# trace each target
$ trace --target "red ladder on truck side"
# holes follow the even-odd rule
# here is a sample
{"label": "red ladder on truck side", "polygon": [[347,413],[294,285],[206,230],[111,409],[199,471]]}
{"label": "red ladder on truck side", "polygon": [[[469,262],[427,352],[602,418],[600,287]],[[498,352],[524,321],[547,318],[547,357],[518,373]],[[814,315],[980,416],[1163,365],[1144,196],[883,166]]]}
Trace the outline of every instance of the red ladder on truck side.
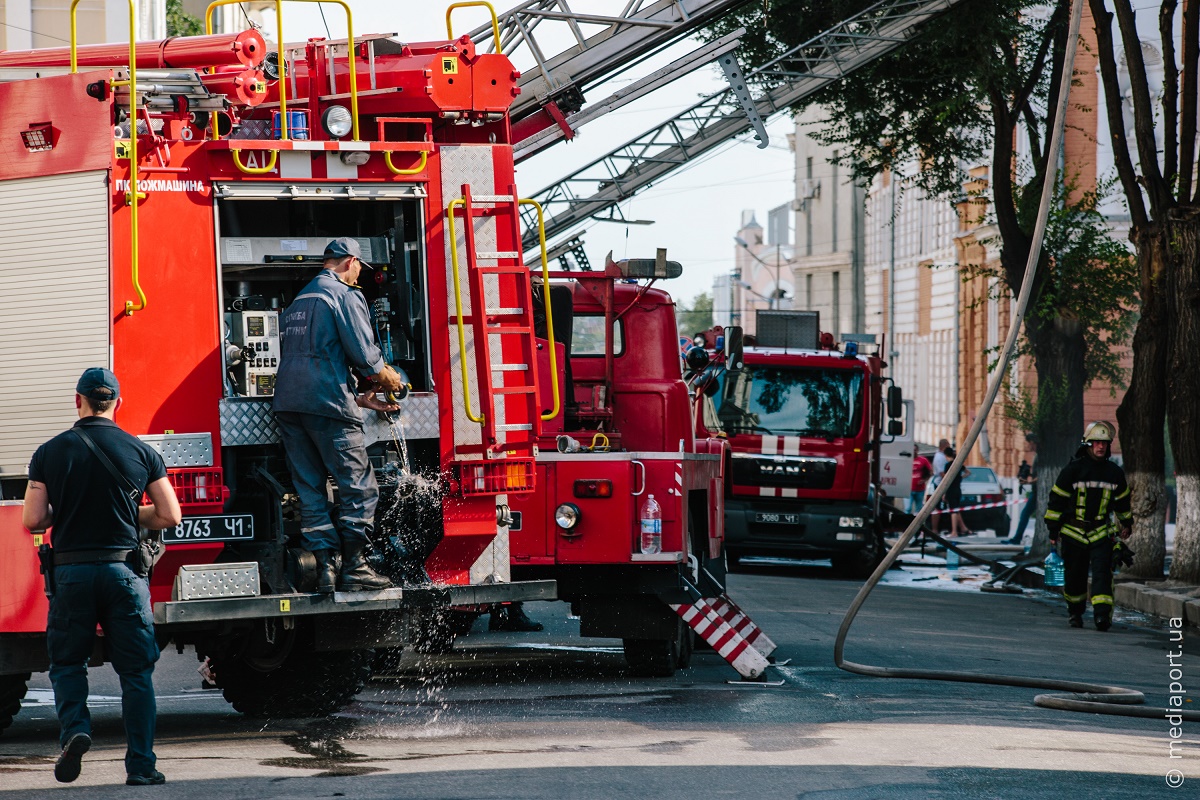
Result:
{"label": "red ladder on truck side", "polygon": [[[472,195],[470,184],[462,184],[462,200],[451,203],[447,213],[453,217],[459,209],[464,223],[467,282],[471,313],[451,318],[452,324],[469,324],[473,333],[476,383],[480,407],[478,416],[472,412],[469,387],[464,377],[463,387],[468,417],[482,426],[483,446],[456,446],[456,452],[506,453],[531,456],[540,430],[540,413],[536,372],[536,348],[530,272],[521,259],[519,201],[512,185],[506,195]],[[477,251],[474,219],[494,217],[498,234],[501,224],[507,224],[514,251]],[[495,277],[495,295],[500,303],[511,302],[518,305],[493,308],[487,306],[488,279]],[[515,416],[522,421],[500,422],[497,415],[497,397],[505,400],[505,417]],[[499,336],[501,363],[492,364],[493,336]],[[508,403],[509,399],[519,402],[525,414],[514,414]],[[461,279],[455,264],[455,281]],[[495,262],[481,266],[480,261]]]}

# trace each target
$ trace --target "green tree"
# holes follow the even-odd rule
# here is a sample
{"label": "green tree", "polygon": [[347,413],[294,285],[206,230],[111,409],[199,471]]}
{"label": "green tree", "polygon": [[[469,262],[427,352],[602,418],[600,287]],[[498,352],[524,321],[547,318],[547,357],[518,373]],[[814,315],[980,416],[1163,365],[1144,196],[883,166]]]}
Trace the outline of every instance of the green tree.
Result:
{"label": "green tree", "polygon": [[689,337],[698,332],[706,330],[713,326],[713,300],[710,293],[704,292],[694,297],[690,308],[678,303],[677,322],[679,335]]}
{"label": "green tree", "polygon": [[[1161,574],[1164,556],[1164,520],[1168,502],[1163,474],[1167,455],[1162,432],[1167,425],[1177,496],[1176,538],[1170,578],[1181,581],[1200,583],[1200,384],[1200,215],[1200,182],[1196,181],[1198,108],[1200,104],[1200,7],[1195,1],[1160,0],[1158,42],[1151,31],[1138,29],[1135,11],[1129,0],[1089,0],[1095,27],[1098,59],[1115,164],[1132,222],[1130,236],[1137,253],[1142,305],[1133,344],[1134,365],[1129,389],[1118,410],[1119,433],[1133,495],[1135,574],[1152,578]],[[1161,56],[1163,82],[1151,81],[1146,56]],[[1131,107],[1133,126],[1125,121]],[[1118,40],[1114,41],[1114,16]]]}
{"label": "green tree", "polygon": [[193,36],[205,34],[205,27],[203,21],[196,17],[184,12],[182,0],[166,0],[166,23],[167,35],[172,37],[179,36]]}
{"label": "green tree", "polygon": [[[1045,13],[1046,5],[1028,0],[973,0],[961,3],[925,26],[925,31],[902,48],[861,68],[806,101],[825,109],[825,122],[811,132],[817,139],[840,150],[842,163],[865,182],[901,164],[920,163],[923,168],[912,180],[934,195],[950,198],[962,194],[963,164],[990,163],[991,210],[999,233],[999,269],[995,272],[1007,294],[1014,294],[1024,279],[1038,200],[1050,155],[1047,151],[1067,45],[1067,3],[1060,0]],[[1060,470],[1076,450],[1083,427],[1083,390],[1092,379],[1116,377],[1096,351],[1116,345],[1128,328],[1119,315],[1100,311],[1127,308],[1103,304],[1089,275],[1096,264],[1107,264],[1113,248],[1092,234],[1077,231],[1068,238],[1084,251],[1067,254],[1050,244],[1042,249],[1032,301],[1023,334],[1037,374],[1037,398],[1055,405],[1052,413],[1038,413],[1033,433],[1038,443],[1039,494],[1044,496]],[[870,5],[864,0],[773,0],[764,23],[758,4],[714,26],[717,35],[743,24],[751,37],[740,52],[748,70]],[[1029,164],[1017,164],[1016,132],[1019,126],[1030,144]],[[1045,548],[1045,528],[1040,523],[1035,548]],[[1112,293],[1128,299],[1127,282]],[[1128,259],[1120,258],[1111,267],[1120,272]]]}

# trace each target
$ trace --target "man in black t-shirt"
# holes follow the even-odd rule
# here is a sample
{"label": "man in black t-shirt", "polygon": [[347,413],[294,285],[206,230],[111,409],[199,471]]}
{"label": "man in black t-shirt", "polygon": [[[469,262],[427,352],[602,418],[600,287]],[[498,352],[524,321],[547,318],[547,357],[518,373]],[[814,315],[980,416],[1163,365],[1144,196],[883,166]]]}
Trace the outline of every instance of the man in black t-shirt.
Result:
{"label": "man in black t-shirt", "polygon": [[[121,679],[123,716],[128,744],[125,761],[128,785],[162,784],[166,778],[155,769],[153,746],[156,709],[152,673],[160,652],[154,634],[148,583],[126,564],[139,545],[139,527],[154,530],[177,526],[182,515],[161,456],[146,444],[121,430],[112,419],[121,403],[119,383],[111,371],[98,367],[85,370],[77,385],[76,404],[80,418],[73,428],[42,445],[32,456],[22,522],[30,531],[53,527],[54,577],[47,627],[47,647],[63,748],[55,767],[55,779],[68,783],[79,777],[82,756],[91,746],[91,727],[88,702],[87,662],[93,651],[98,623],[105,633],[113,666]],[[145,492],[153,505],[139,507],[141,493],[132,498],[79,433],[89,437],[130,485]]]}

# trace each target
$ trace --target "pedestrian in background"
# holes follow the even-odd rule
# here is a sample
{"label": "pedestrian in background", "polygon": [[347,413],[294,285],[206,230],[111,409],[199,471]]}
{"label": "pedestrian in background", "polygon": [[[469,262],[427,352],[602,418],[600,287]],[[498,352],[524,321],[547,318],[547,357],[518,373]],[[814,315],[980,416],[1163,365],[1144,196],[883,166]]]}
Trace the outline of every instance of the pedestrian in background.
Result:
{"label": "pedestrian in background", "polygon": [[1037,497],[1036,488],[1037,478],[1035,470],[1037,461],[1035,455],[1034,466],[1030,466],[1026,461],[1022,460],[1018,473],[1019,489],[1024,492],[1025,501],[1013,536],[1007,540],[1007,544],[1020,544],[1023,540],[1025,530],[1037,506]]}
{"label": "pedestrian in background", "polygon": [[[72,428],[39,447],[32,457],[23,511],[23,525],[32,532],[53,526],[53,563],[48,577],[51,594],[47,627],[47,644],[62,750],[53,771],[58,782],[73,782],[80,774],[82,757],[91,747],[91,722],[88,707],[87,665],[95,647],[97,624],[103,631],[109,656],[122,686],[122,714],[127,740],[125,763],[128,785],[157,785],[165,782],[153,751],[156,711],[152,673],[160,652],[154,633],[147,577],[141,573],[139,527],[156,531],[180,524],[181,510],[158,451],[117,427],[113,417],[121,404],[119,381],[111,371],[99,367],[86,370],[76,385],[76,403],[79,419]],[[153,505],[138,506],[144,492]]]}
{"label": "pedestrian in background", "polygon": [[915,515],[917,511],[923,504],[928,481],[933,476],[933,470],[930,461],[920,454],[919,449],[915,448],[912,472],[912,483],[909,513]]}
{"label": "pedestrian in background", "polygon": [[[947,467],[950,462],[945,453],[950,447],[949,441],[944,438],[939,441],[931,463],[932,471],[932,486],[936,489],[941,483]],[[940,526],[940,515],[933,515],[930,520],[933,532],[938,533]],[[940,508],[946,508],[944,501]]]}
{"label": "pedestrian in background", "polygon": [[[970,470],[964,465],[954,478],[944,498],[945,506],[951,517],[951,531],[948,536],[954,537],[969,535],[973,533],[965,524],[961,512],[957,510],[962,504],[962,482],[964,478],[970,475]],[[948,464],[954,460],[956,453],[949,445],[941,453],[946,459]]]}

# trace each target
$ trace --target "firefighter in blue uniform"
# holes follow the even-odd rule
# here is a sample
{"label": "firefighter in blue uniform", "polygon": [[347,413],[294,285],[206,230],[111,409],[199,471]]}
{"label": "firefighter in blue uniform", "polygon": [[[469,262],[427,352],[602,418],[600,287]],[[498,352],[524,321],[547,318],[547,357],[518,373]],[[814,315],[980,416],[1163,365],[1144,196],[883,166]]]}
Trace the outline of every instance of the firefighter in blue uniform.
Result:
{"label": "firefighter in blue uniform", "polygon": [[1109,459],[1116,428],[1107,422],[1098,420],[1087,427],[1079,454],[1061,471],[1051,490],[1045,518],[1052,545],[1058,547],[1064,563],[1064,597],[1067,603],[1070,626],[1078,628],[1083,626],[1082,616],[1087,603],[1089,567],[1091,572],[1091,600],[1096,628],[1103,632],[1111,628],[1113,599],[1112,594],[1113,577],[1114,533],[1124,540],[1130,536],[1132,519],[1130,493],[1123,470]]}
{"label": "firefighter in blue uniform", "polygon": [[[395,412],[399,407],[376,398],[375,391],[398,392],[403,388],[401,375],[386,363],[374,339],[367,304],[356,283],[362,269],[372,269],[361,257],[361,247],[354,238],[335,238],[324,250],[324,268],[300,293],[284,313],[281,328],[281,353],[273,404],[287,460],[300,501],[302,542],[317,560],[317,592],[376,590],[391,586],[391,581],[370,568],[364,556],[372,535],[379,488],[367,455],[361,408]],[[338,519],[334,521],[327,503],[326,480],[331,474],[339,490]],[[353,370],[373,384],[369,390],[359,395]]]}

